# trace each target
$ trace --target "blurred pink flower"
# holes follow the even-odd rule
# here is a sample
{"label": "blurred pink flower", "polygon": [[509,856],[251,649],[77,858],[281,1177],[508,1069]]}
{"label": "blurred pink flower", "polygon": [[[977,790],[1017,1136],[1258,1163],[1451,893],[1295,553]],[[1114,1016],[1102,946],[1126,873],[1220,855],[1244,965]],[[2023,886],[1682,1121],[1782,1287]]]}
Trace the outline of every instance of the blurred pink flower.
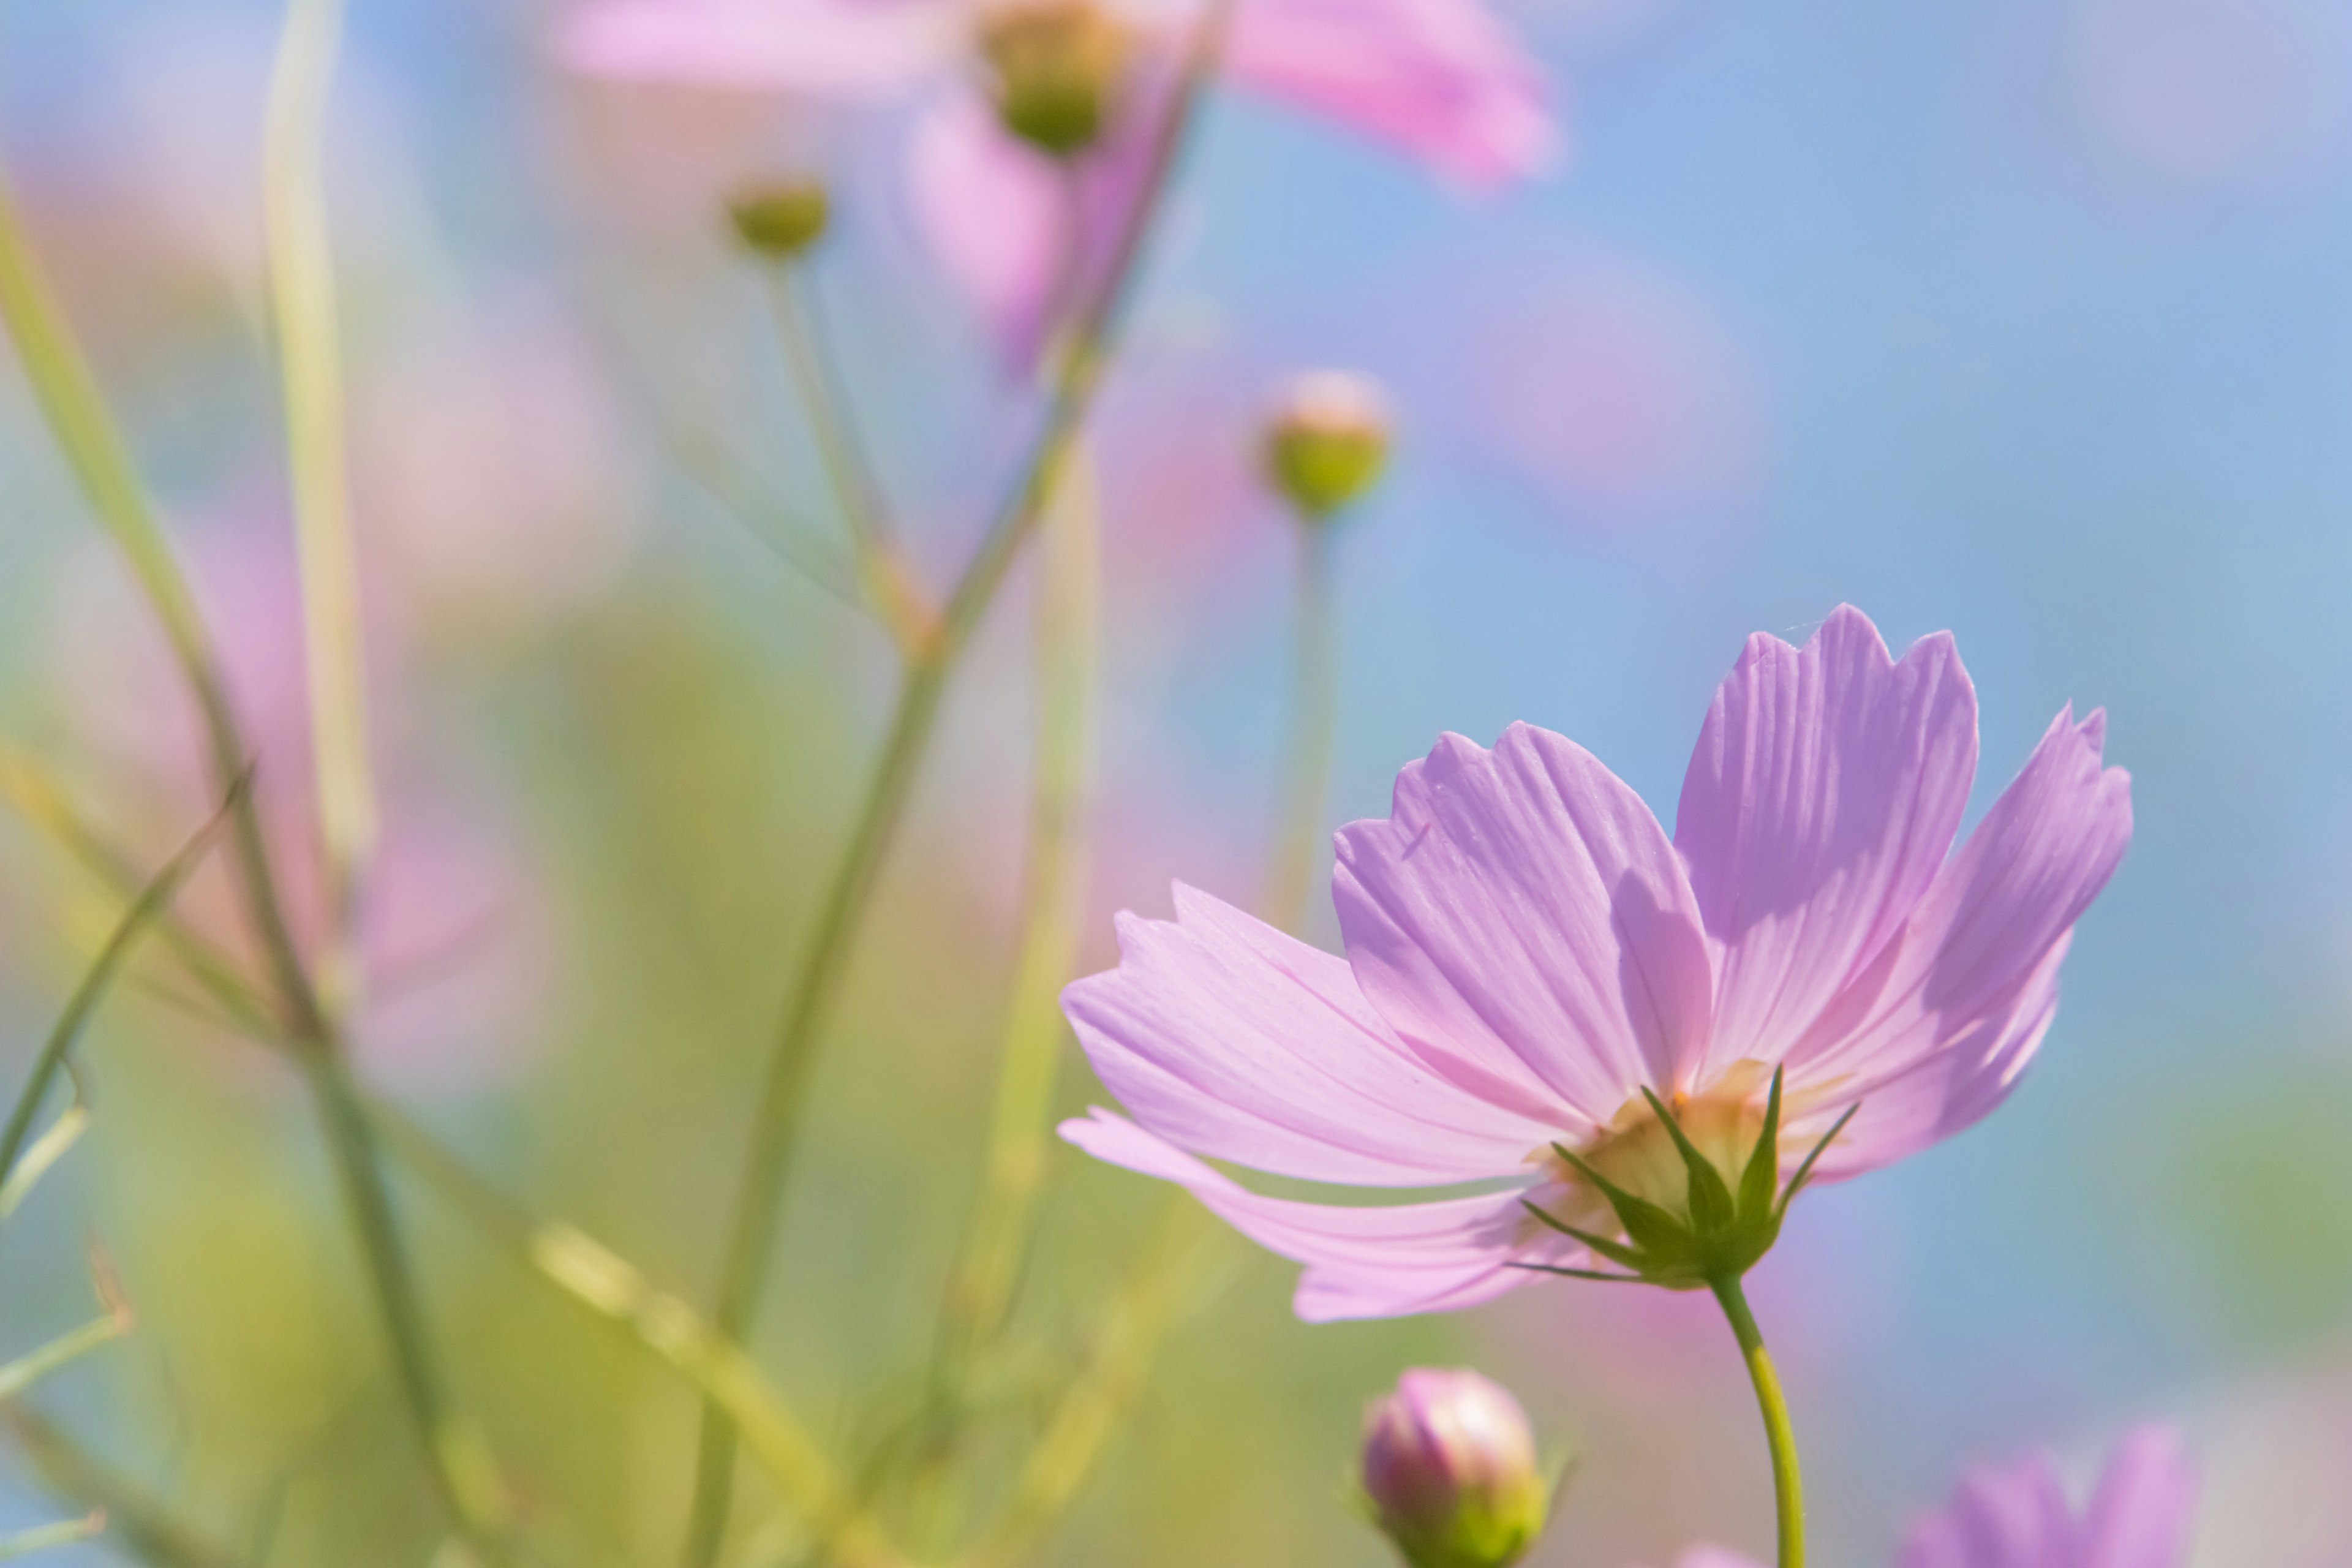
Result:
{"label": "blurred pink flower", "polygon": [[2186,1560],[2197,1482],[2176,1432],[2146,1426],[2125,1435],[2115,1448],[2083,1514],[2072,1510],[2055,1462],[2043,1454],[1976,1470],[1964,1479],[1946,1510],[1916,1523],[1898,1559],[1899,1568],[2180,1568]]}
{"label": "blurred pink flower", "polygon": [[[2121,859],[2131,828],[2127,775],[2100,764],[2105,716],[2060,713],[2021,773],[1956,854],[1949,854],[1978,761],[1975,696],[1948,634],[1926,638],[1895,663],[1865,616],[1842,606],[1801,651],[1759,633],[1717,691],[1684,784],[1675,838],[1599,761],[1559,735],[1516,724],[1491,752],[1453,734],[1398,777],[1392,816],[1342,829],[1333,887],[1347,957],[1332,957],[1179,884],[1174,923],[1122,918],[1120,967],[1069,986],[1064,1005],[1097,1074],[1141,1123],[1099,1110],[1062,1132],[1101,1159],[1182,1184],[1239,1230],[1306,1267],[1295,1305],[1310,1321],[1466,1307],[1531,1278],[1515,1263],[1590,1266],[1583,1249],[1524,1212],[1528,1201],[1586,1228],[1610,1228],[1605,1205],[1549,1149],[1557,1140],[1640,1195],[1681,1209],[1686,1177],[1642,1090],[1672,1099],[1687,1134],[1718,1163],[1745,1157],[1775,1068],[1786,1068],[1788,1162],[1858,1104],[1817,1174],[1838,1180],[1888,1163],[1968,1127],[2006,1098],[2050,1025],[2071,927]],[[1196,1153],[1304,1180],[1396,1188],[1507,1179],[1506,1190],[1424,1205],[1344,1208],[1257,1196],[1193,1157]]]}
{"label": "blurred pink flower", "polygon": [[[1075,203],[1049,158],[1003,131],[963,59],[988,0],[593,0],[572,12],[558,43],[567,62],[590,74],[850,100],[940,87],[914,135],[910,173],[914,215],[927,239],[1017,363],[1036,351],[1041,319],[1068,285],[1064,258],[1097,255],[1137,189],[1154,118],[1189,22],[1185,8],[1160,0],[1111,0],[1141,34],[1147,56],[1126,105],[1097,147],[1077,158]],[[1482,0],[1242,0],[1226,49],[1226,73],[1238,84],[1389,143],[1464,186],[1489,188],[1540,171],[1554,156],[1558,139],[1538,67]]]}
{"label": "blurred pink flower", "polygon": [[[2198,1480],[2175,1432],[2164,1427],[2142,1427],[2120,1438],[2083,1515],[2074,1512],[2055,1462],[2039,1453],[2001,1466],[1979,1468],[1963,1479],[1945,1510],[1916,1521],[1897,1560],[1898,1568],[2181,1568],[2187,1559]],[[1723,1548],[1701,1545],[1690,1549],[1677,1560],[1677,1568],[1760,1568],[1752,1559]]]}
{"label": "blurred pink flower", "polygon": [[[401,699],[400,637],[385,615],[370,615],[370,686],[384,827],[356,918],[366,1005],[352,1029],[363,1068],[389,1087],[407,1092],[467,1092],[504,1080],[529,1062],[549,966],[551,919],[528,868],[477,805],[415,771],[407,743],[415,715]],[[96,815],[142,855],[161,855],[209,810],[213,787],[193,708],[160,634],[110,554],[93,552],[59,596],[53,678],[79,752],[74,775],[94,777],[110,809]],[[184,553],[256,765],[254,789],[297,945],[314,952],[328,931],[318,842],[299,592],[290,536],[238,520],[188,529]],[[177,908],[197,929],[258,971],[236,887],[217,856],[193,880]]]}

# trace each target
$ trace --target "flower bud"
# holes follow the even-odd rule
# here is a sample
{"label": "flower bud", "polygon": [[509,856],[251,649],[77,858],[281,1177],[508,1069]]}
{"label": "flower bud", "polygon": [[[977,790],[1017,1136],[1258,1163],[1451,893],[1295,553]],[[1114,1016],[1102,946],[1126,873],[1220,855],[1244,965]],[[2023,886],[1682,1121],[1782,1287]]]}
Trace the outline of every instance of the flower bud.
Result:
{"label": "flower bud", "polygon": [[813,177],[776,181],[740,191],[729,202],[729,214],[737,235],[746,247],[763,257],[780,260],[795,257],[815,243],[826,230],[829,215],[829,195],[823,182]]}
{"label": "flower bud", "polygon": [[1533,1436],[1523,1410],[1506,1389],[1468,1370],[1412,1369],[1403,1373],[1394,1392],[1373,1405],[1366,1415],[1361,1481],[1378,1523],[1412,1568],[1507,1568],[1531,1549],[1544,1524],[1550,1491],[1538,1465]]}
{"label": "flower bud", "polygon": [[1377,385],[1367,378],[1343,372],[1319,371],[1297,378],[1277,404],[1265,426],[1264,458],[1273,486],[1306,518],[1321,521],[1358,498],[1374,483],[1385,466],[1390,440],[1390,422],[1385,401]]}
{"label": "flower bud", "polygon": [[1016,0],[987,10],[980,23],[979,42],[1000,121],[1010,132],[1056,159],[1074,156],[1097,142],[1113,115],[1135,50],[1129,26],[1093,0]]}

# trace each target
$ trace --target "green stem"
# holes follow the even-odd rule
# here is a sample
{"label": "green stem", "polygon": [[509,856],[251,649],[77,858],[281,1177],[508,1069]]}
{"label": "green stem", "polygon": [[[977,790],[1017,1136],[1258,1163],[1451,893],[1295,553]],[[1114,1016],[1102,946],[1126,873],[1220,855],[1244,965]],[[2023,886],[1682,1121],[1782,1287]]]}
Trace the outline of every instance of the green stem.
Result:
{"label": "green stem", "polygon": [[[1213,0],[1195,28],[1182,77],[1155,140],[1141,192],[1121,232],[1106,283],[1085,302],[1056,366],[1053,394],[1019,478],[945,605],[935,632],[908,658],[888,730],[856,826],[821,906],[814,931],[801,962],[754,1117],[751,1146],[737,1194],[713,1321],[720,1335],[741,1343],[769,1270],[786,1177],[818,1042],[934,725],[948,680],[1054,494],[1102,378],[1111,337],[1199,100],[1219,55],[1234,0]],[[690,1568],[707,1568],[717,1560],[731,1506],[735,1446],[733,1424],[717,1403],[706,1403],[686,1557]]]}
{"label": "green stem", "polygon": [[238,787],[249,770],[248,755],[208,633],[184,575],[150,506],[119,431],[31,252],[5,183],[0,181],[0,312],[35,398],[104,529],[121,548],[166,634],[200,711],[215,788],[231,801],[230,835],[241,898],[267,963],[285,1038],[303,1064],[347,1194],[372,1284],[380,1300],[398,1377],[429,1453],[433,1482],[461,1524],[467,1518],[449,1460],[457,1447],[446,1439],[434,1364],[366,1123],[340,1106],[347,1081],[339,1033],[321,1006],[286,918],[253,790]]}
{"label": "green stem", "polygon": [[1301,517],[1297,523],[1300,556],[1295,603],[1292,706],[1288,716],[1281,816],[1265,902],[1265,917],[1275,926],[1298,935],[1305,922],[1314,876],[1322,853],[1337,718],[1337,656],[1331,599],[1331,530],[1328,522]]}
{"label": "green stem", "polygon": [[341,0],[289,0],[270,89],[265,134],[264,216],[283,397],[287,456],[300,580],[305,662],[328,921],[318,985],[335,1016],[350,1016],[362,978],[352,931],[360,889],[377,836],[377,813],[369,760],[357,561],[346,475],[343,384],[333,263],[325,200],[325,125],[343,18]]}
{"label": "green stem", "polygon": [[1772,1460],[1778,1524],[1778,1568],[1802,1568],[1805,1560],[1803,1504],[1798,1455],[1788,1407],[1774,1366],[1737,1276],[1712,1282],[1712,1288],[1729,1321],[1753,1381]]}
{"label": "green stem", "polygon": [[1085,840],[1092,771],[1094,700],[1099,650],[1099,523],[1092,475],[1079,463],[1047,517],[1040,542],[1042,563],[1036,611],[1037,714],[1024,913],[982,1186],[943,1302],[931,1393],[938,1425],[926,1468],[933,1484],[951,1456],[974,1370],[1003,1330],[1028,1245],[1046,1163],[1055,1084],[1066,1032],[1058,999],[1076,963],[1087,871]]}
{"label": "green stem", "polygon": [[237,1568],[238,1559],[209,1543],[127,1478],[89,1450],[62,1427],[20,1403],[0,1409],[0,1417],[51,1489],[79,1506],[103,1510],[109,1542],[154,1568]]}

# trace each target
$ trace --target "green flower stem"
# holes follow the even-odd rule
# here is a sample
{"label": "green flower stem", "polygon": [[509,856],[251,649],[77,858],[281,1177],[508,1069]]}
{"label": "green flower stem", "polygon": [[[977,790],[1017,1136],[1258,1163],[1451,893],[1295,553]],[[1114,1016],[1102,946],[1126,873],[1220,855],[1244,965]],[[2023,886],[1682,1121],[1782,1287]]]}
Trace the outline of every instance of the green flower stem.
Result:
{"label": "green flower stem", "polygon": [[1264,906],[1265,919],[1279,928],[1298,935],[1306,919],[1315,871],[1322,853],[1337,720],[1337,651],[1331,597],[1332,543],[1330,525],[1301,516],[1297,521],[1300,552],[1294,613],[1293,691],[1287,728],[1281,813]]}
{"label": "green flower stem", "polygon": [[265,133],[263,197],[271,300],[281,376],[288,466],[299,569],[306,673],[329,927],[316,982],[331,1015],[347,1017],[356,1005],[362,976],[352,931],[362,884],[377,839],[377,810],[369,758],[357,559],[346,473],[343,384],[333,260],[326,209],[324,160],[325,124],[343,19],[342,0],[289,0],[270,88]]}
{"label": "green flower stem", "polygon": [[[1105,285],[1087,298],[1055,366],[1053,393],[1026,463],[941,614],[936,631],[907,661],[892,718],[856,826],[829,887],[798,970],[753,1121],[751,1145],[737,1194],[713,1322],[720,1336],[741,1342],[766,1281],[786,1179],[817,1046],[919,763],[928,747],[947,682],[1055,490],[1103,375],[1111,336],[1206,81],[1221,51],[1234,0],[1213,0],[1194,31],[1185,68],[1152,149],[1141,193],[1122,231]],[[735,1447],[734,1426],[722,1407],[706,1405],[686,1559],[690,1568],[708,1568],[718,1557],[730,1510]]]}
{"label": "green flower stem", "polygon": [[1095,694],[1100,640],[1099,523],[1095,488],[1082,453],[1045,522],[1040,546],[1043,565],[1036,612],[1038,708],[1023,923],[982,1192],[945,1304],[940,1382],[951,1400],[969,1365],[1000,1330],[1023,1259],[1045,1163],[1055,1087],[1066,1031],[1058,998],[1076,964],[1087,867],[1085,842],[1092,778]]}
{"label": "green flower stem", "polygon": [[0,1420],[30,1459],[47,1488],[74,1505],[104,1512],[108,1543],[156,1568],[236,1568],[240,1559],[207,1542],[131,1480],[82,1446],[70,1433],[21,1402],[0,1407]]}
{"label": "green flower stem", "polygon": [[857,437],[840,376],[826,345],[806,261],[789,258],[772,264],[768,289],[779,342],[821,462],[847,524],[861,595],[905,657],[917,651],[929,634],[935,613],[924,601],[897,541],[878,481]]}
{"label": "green flower stem", "polygon": [[284,1037],[305,1069],[383,1315],[401,1386],[433,1460],[429,1474],[455,1519],[468,1519],[449,1458],[458,1448],[449,1441],[434,1365],[373,1141],[352,1104],[340,1036],[316,994],[290,932],[252,791],[239,787],[250,765],[217,659],[186,580],[138,480],[129,453],[34,257],[4,181],[0,183],[0,313],[31,391],[100,522],[123,553],[163,629],[200,710],[215,789],[229,802],[231,847],[247,913],[268,964]]}
{"label": "green flower stem", "polygon": [[215,836],[221,818],[215,815],[138,893],[98,952],[48,1037],[4,1127],[0,1127],[0,1192],[5,1188],[31,1137],[34,1121],[56,1078],[65,1069],[68,1058],[137,942],[152,922],[163,916]]}
{"label": "green flower stem", "polygon": [[1772,1461],[1778,1523],[1778,1568],[1802,1568],[1805,1560],[1803,1504],[1798,1456],[1787,1404],[1771,1361],[1738,1277],[1725,1277],[1710,1284],[1729,1321],[1754,1384]]}

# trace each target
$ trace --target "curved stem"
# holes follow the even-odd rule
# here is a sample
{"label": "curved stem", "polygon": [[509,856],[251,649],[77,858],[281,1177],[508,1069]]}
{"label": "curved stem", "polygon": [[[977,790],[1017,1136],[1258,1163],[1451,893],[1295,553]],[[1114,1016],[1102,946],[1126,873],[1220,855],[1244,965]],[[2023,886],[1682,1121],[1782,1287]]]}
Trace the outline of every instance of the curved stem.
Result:
{"label": "curved stem", "polygon": [[[1218,57],[1234,0],[1212,0],[1194,31],[1184,70],[1153,145],[1140,195],[1128,215],[1105,285],[1087,298],[1056,364],[1052,396],[1018,478],[943,608],[935,633],[908,659],[882,750],[847,847],[824,895],[809,945],[800,963],[754,1117],[751,1143],[738,1189],[713,1323],[720,1335],[742,1343],[772,1261],[777,1218],[819,1039],[920,762],[926,753],[947,682],[1063,478],[1070,450],[1093,405],[1116,325],[1204,86]],[[706,1403],[686,1555],[689,1568],[707,1568],[717,1559],[730,1512],[735,1450],[734,1426],[723,1407]]]}
{"label": "curved stem", "polygon": [[1776,1372],[1738,1277],[1712,1281],[1712,1288],[1729,1321],[1750,1373],[1759,1405],[1773,1468],[1778,1526],[1778,1568],[1803,1568],[1805,1557],[1803,1506],[1798,1454],[1788,1408]]}
{"label": "curved stem", "polygon": [[1087,868],[1085,837],[1092,769],[1094,695],[1099,648],[1098,531],[1091,478],[1080,463],[1056,500],[1040,544],[1043,566],[1036,613],[1038,708],[1023,923],[1013,995],[1008,1009],[984,1182],[943,1313],[942,1378],[950,1386],[994,1336],[1010,1304],[1045,1164],[1056,1072],[1066,1035],[1058,997],[1076,962]]}
{"label": "curved stem", "polygon": [[1303,518],[1299,521],[1300,560],[1295,603],[1292,706],[1287,717],[1281,814],[1265,901],[1265,919],[1279,928],[1298,935],[1306,918],[1315,870],[1321,852],[1336,730],[1337,658],[1331,602],[1331,547],[1329,525]]}
{"label": "curved stem", "polygon": [[304,651],[328,930],[317,967],[317,985],[331,1014],[346,1018],[356,1009],[362,976],[353,926],[378,828],[367,731],[358,565],[346,472],[343,383],[334,271],[325,199],[324,142],[328,108],[343,23],[342,0],[290,0],[270,87],[265,139],[264,212],[300,585]]}

